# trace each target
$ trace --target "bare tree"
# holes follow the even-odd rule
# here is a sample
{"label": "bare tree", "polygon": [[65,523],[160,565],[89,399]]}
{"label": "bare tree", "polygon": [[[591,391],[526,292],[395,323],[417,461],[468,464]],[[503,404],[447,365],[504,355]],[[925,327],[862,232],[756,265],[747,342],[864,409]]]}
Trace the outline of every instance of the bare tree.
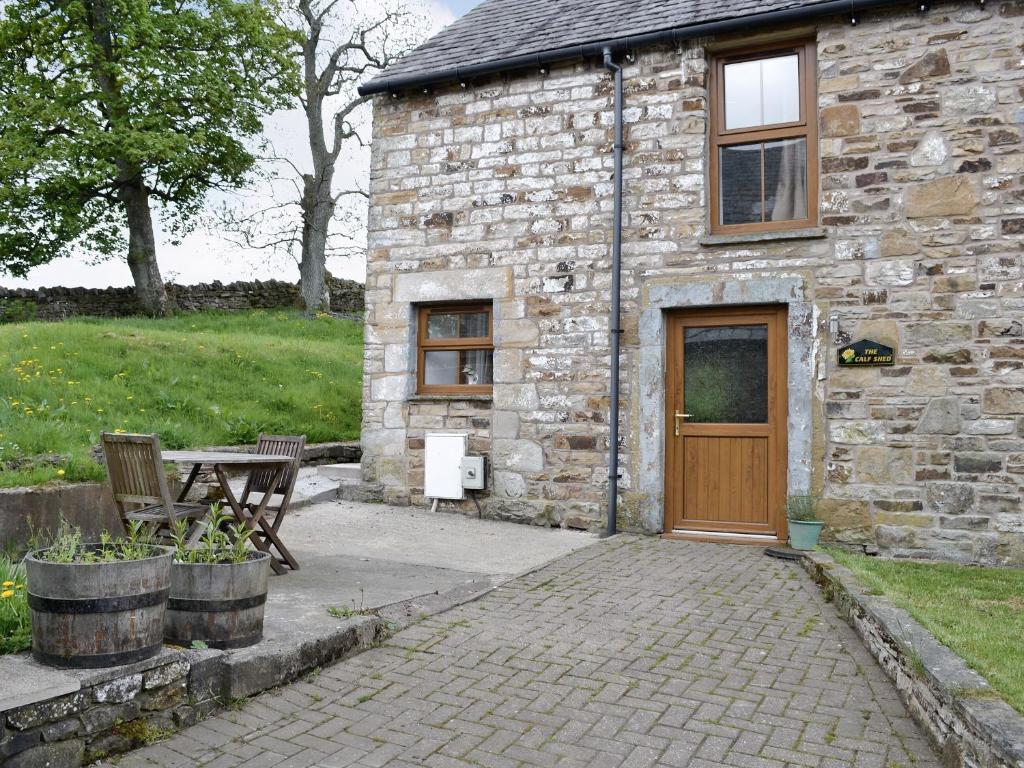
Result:
{"label": "bare tree", "polygon": [[246,210],[225,206],[218,214],[219,223],[246,249],[262,249],[276,256],[287,254],[299,263],[301,295],[308,314],[329,309],[326,262],[329,256],[352,255],[361,251],[368,192],[352,177],[337,182],[339,161],[352,160],[353,155],[369,145],[370,119],[365,106],[371,97],[360,97],[355,87],[375,72],[382,71],[416,43],[430,25],[405,5],[379,6],[371,16],[363,13],[359,0],[294,0],[284,22],[301,36],[302,91],[299,99],[306,125],[310,167],[303,168],[281,150],[265,158],[271,201]]}

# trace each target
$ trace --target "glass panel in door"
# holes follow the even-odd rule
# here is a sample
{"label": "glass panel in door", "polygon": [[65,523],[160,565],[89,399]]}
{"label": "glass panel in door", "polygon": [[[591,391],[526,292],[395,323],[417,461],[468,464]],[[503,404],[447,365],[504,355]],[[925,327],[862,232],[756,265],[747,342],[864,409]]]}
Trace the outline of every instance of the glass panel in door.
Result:
{"label": "glass panel in door", "polygon": [[767,424],[768,417],[768,326],[758,325],[687,327],[684,332],[683,398],[687,424]]}

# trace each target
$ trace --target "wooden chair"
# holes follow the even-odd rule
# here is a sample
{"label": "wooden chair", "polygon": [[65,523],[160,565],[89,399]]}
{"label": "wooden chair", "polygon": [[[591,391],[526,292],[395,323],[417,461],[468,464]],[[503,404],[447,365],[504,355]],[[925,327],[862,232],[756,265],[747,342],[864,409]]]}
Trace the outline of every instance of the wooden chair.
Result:
{"label": "wooden chair", "polygon": [[170,539],[171,532],[179,520],[187,520],[189,527],[188,543],[194,544],[202,534],[209,509],[207,505],[176,503],[170,493],[162,460],[158,435],[101,433],[101,441],[114,501],[126,530],[130,521],[142,521],[144,534],[154,538]]}
{"label": "wooden chair", "polygon": [[279,531],[290,504],[306,440],[305,436],[279,436],[260,434],[255,452],[256,454],[289,456],[293,463],[284,474],[276,488],[270,488],[276,473],[275,469],[251,470],[239,501],[240,506],[252,512],[256,507],[258,502],[249,501],[252,493],[279,495],[281,500],[276,504],[272,502],[266,505],[264,517],[252,535],[254,545],[261,550],[270,551],[271,546],[278,551],[275,560],[278,567],[274,569],[280,571],[280,566],[286,565],[294,570],[299,570],[299,565],[280,539]]}

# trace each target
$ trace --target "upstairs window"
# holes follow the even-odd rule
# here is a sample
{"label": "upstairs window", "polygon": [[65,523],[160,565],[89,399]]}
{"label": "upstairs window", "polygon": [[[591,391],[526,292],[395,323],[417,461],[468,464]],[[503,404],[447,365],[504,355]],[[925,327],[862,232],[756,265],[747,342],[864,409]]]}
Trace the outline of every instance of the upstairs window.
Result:
{"label": "upstairs window", "polygon": [[419,308],[417,384],[417,391],[422,394],[491,394],[493,379],[493,330],[492,307],[489,303],[468,305],[428,306]]}
{"label": "upstairs window", "polygon": [[752,54],[717,56],[713,61],[710,94],[711,146],[710,173],[710,200],[711,232],[722,234],[795,229],[817,225],[817,124],[814,43],[766,49]]}

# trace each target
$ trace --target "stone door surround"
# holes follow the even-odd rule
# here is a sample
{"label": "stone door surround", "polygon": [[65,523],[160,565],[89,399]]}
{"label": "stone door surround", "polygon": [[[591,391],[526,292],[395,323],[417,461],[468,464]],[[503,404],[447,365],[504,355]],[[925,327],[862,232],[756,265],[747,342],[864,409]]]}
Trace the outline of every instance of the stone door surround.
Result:
{"label": "stone door surround", "polygon": [[776,304],[787,304],[788,358],[788,466],[787,489],[790,494],[804,491],[810,487],[811,475],[813,374],[816,351],[815,309],[807,293],[807,281],[799,276],[732,278],[653,279],[644,286],[639,329],[640,345],[639,402],[639,458],[638,489],[642,495],[641,521],[646,532],[659,533],[664,530],[665,433],[666,310],[674,309]]}

